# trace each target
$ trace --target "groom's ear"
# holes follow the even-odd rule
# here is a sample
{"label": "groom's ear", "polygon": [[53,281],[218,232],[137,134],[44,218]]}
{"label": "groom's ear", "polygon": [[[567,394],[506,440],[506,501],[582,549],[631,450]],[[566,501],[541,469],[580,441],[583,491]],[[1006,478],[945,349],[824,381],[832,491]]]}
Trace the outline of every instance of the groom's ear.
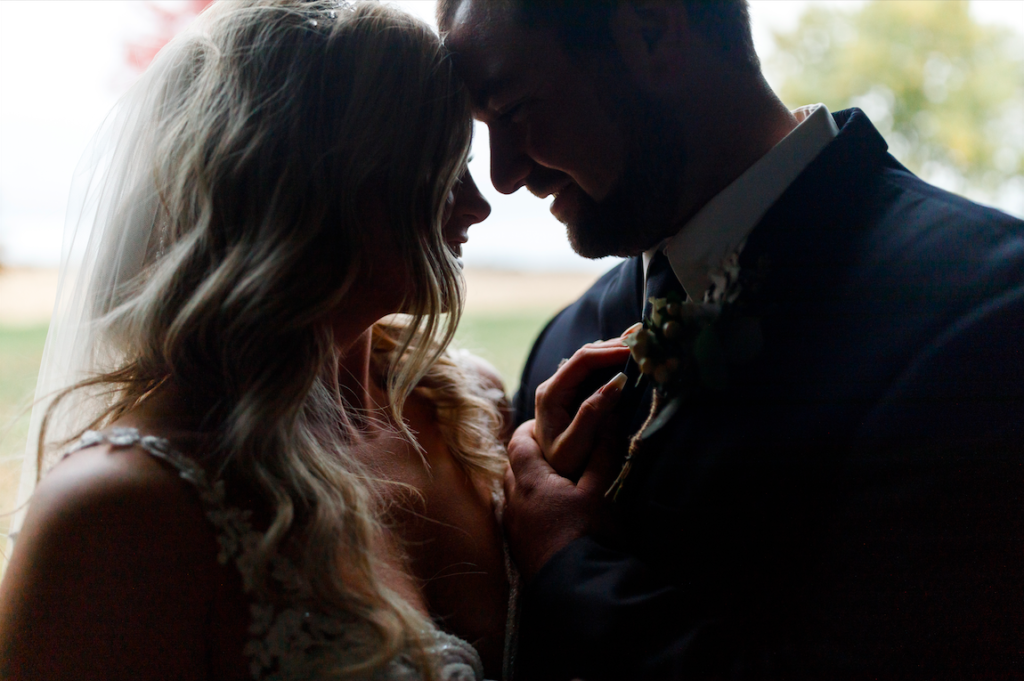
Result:
{"label": "groom's ear", "polygon": [[678,0],[627,0],[618,4],[611,22],[611,28],[613,39],[626,67],[636,84],[645,90],[658,94],[679,88],[684,72],[693,60],[691,54],[695,46],[687,17],[685,3]]}

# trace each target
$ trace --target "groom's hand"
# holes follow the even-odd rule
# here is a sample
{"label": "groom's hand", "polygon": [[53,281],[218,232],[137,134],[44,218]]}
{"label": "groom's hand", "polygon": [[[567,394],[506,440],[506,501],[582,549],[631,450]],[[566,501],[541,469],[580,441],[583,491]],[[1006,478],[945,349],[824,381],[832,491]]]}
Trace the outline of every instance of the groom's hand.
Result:
{"label": "groom's hand", "polygon": [[616,437],[601,438],[596,444],[585,469],[577,482],[567,479],[554,470],[545,458],[536,438],[535,421],[528,421],[517,429],[509,444],[510,467],[506,469],[504,483],[506,502],[504,521],[512,555],[525,580],[530,580],[553,555],[573,541],[584,536],[611,532],[614,524],[612,504],[605,497],[605,492],[615,476],[624,442]]}

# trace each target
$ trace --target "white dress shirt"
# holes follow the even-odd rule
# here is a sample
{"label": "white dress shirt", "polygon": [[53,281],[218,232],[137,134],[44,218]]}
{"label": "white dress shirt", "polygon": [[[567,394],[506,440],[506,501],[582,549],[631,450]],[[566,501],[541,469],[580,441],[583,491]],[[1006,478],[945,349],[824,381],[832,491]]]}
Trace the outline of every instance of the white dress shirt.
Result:
{"label": "white dress shirt", "polygon": [[723,260],[740,246],[765,214],[799,175],[838,134],[836,123],[825,104],[800,107],[792,112],[799,124],[761,158],[711,200],[673,236],[643,254],[645,275],[651,258],[662,247],[677,278],[690,298],[700,301],[711,283],[708,273],[719,267]]}

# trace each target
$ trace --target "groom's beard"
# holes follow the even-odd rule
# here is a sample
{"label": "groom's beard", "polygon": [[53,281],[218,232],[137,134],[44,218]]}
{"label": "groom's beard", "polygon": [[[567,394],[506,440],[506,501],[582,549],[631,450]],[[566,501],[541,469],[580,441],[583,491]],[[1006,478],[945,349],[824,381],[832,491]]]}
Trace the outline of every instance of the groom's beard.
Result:
{"label": "groom's beard", "polygon": [[619,119],[627,121],[628,131],[627,140],[628,150],[623,172],[618,182],[603,200],[597,202],[579,190],[577,213],[566,226],[570,244],[577,253],[586,258],[599,258],[611,255],[625,257],[635,256],[652,247],[674,232],[685,160],[681,136],[675,129],[678,125],[659,112],[662,108],[654,102],[644,101],[630,107],[630,114]]}

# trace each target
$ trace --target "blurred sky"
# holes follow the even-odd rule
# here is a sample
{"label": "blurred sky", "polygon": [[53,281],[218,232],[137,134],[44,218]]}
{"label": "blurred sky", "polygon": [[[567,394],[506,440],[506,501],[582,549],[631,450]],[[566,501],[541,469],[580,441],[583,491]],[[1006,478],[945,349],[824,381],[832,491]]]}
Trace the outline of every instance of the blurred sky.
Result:
{"label": "blurred sky", "polygon": [[[152,13],[138,0],[0,0],[0,263],[51,267],[58,265],[67,197],[74,168],[91,135],[121,93],[133,82],[135,76],[125,59],[127,41],[143,39],[152,32]],[[494,209],[489,220],[473,228],[463,254],[467,266],[509,269],[603,271],[615,263],[611,260],[589,261],[576,256],[566,244],[564,228],[547,213],[548,200],[540,200],[522,190],[511,196],[499,195],[489,184],[487,130],[477,125],[471,170]],[[751,11],[756,46],[763,59],[772,52],[771,30],[793,28],[806,5],[827,0],[752,0]],[[1013,27],[1024,37],[1024,0],[971,0],[971,11],[979,21]],[[413,0],[394,3],[433,23],[434,0]],[[853,9],[859,0],[844,0],[836,4]],[[811,102],[786,102],[793,107]]]}

